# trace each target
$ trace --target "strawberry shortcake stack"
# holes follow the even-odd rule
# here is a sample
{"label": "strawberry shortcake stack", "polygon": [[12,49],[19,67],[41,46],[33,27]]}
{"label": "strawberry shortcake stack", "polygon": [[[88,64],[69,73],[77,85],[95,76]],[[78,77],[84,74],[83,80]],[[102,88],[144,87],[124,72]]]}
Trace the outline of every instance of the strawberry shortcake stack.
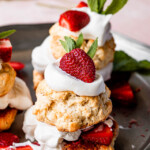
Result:
{"label": "strawberry shortcake stack", "polygon": [[65,36],[68,36],[76,40],[78,36],[82,33],[84,38],[84,42],[83,42],[81,47],[86,53],[89,48],[93,43],[96,38],[98,38],[98,45],[97,50],[94,57],[92,58],[94,62],[96,69],[97,73],[101,74],[106,82],[106,80],[110,79],[113,67],[113,63],[115,48],[115,44],[113,36],[111,33],[111,27],[110,20],[113,14],[119,11],[125,4],[128,0],[121,1],[116,3],[114,0],[104,11],[104,6],[106,1],[100,0],[88,0],[88,4],[84,2],[80,2],[76,7],[69,10],[60,15],[59,21],[52,26],[49,31],[50,35],[46,38],[42,44],[34,49],[32,55],[32,63],[34,68],[33,75],[34,88],[35,90],[38,84],[44,77],[44,73],[45,69],[50,61],[54,61],[62,57],[66,52],[63,46],[61,45],[60,40],[64,40]]}
{"label": "strawberry shortcake stack", "polygon": [[96,73],[96,68],[93,59],[92,59],[95,55],[98,45],[98,38],[94,41],[87,51],[87,53],[81,48],[84,41],[81,33],[75,41],[72,37],[65,36],[65,40],[61,40],[62,47],[66,50],[66,54],[61,58],[52,62],[49,62],[44,72],[44,78],[38,85],[36,92],[37,102],[26,112],[23,127],[23,131],[25,132],[26,138],[32,141],[36,140],[40,145],[39,147],[43,150],[86,150],[84,149],[93,150],[114,150],[114,142],[118,134],[118,126],[116,122],[113,118],[109,116],[112,110],[112,103],[110,99],[110,91],[104,82],[102,75]]}
{"label": "strawberry shortcake stack", "polygon": [[32,102],[29,90],[28,89],[28,88],[23,80],[17,77],[16,78],[16,73],[14,69],[10,66],[9,62],[11,58],[12,52],[12,46],[9,39],[4,37],[10,33],[12,32],[10,31],[6,31],[1,33],[0,34],[0,131],[7,130],[10,128],[16,116],[18,110],[25,110],[32,106]]}

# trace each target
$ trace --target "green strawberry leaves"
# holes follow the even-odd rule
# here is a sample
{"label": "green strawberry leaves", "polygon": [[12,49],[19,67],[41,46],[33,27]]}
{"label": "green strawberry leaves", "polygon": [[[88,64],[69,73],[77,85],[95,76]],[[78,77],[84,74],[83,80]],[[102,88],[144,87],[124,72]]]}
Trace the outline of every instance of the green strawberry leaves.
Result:
{"label": "green strawberry leaves", "polygon": [[0,33],[0,39],[3,39],[11,35],[17,31],[13,29],[13,30],[4,31]]}
{"label": "green strawberry leaves", "polygon": [[150,71],[150,62],[146,60],[138,61],[137,61],[133,58],[125,53],[126,52],[120,51],[116,51],[114,56],[113,71],[122,71],[126,72],[125,71],[129,72],[140,71]]}
{"label": "green strawberry leaves", "polygon": [[104,6],[106,2],[106,0],[88,0],[88,6],[90,7],[91,11],[93,11],[100,14],[106,14],[104,15],[110,14],[114,14],[118,12],[122,7],[123,9],[123,7],[127,2],[129,0],[112,0],[111,4],[105,9],[107,10],[103,10],[104,8]]}
{"label": "green strawberry leaves", "polygon": [[96,39],[91,46],[87,53],[91,58],[93,58],[96,52],[98,45],[98,38],[96,38]]}
{"label": "green strawberry leaves", "polygon": [[111,4],[107,7],[105,11],[104,11],[101,13],[106,15],[109,14],[114,14],[118,12],[122,7],[123,9],[123,7],[127,2],[129,0],[113,0]]}
{"label": "green strawberry leaves", "polygon": [[[65,37],[65,41],[60,40],[61,43],[63,47],[66,51],[68,53],[72,50],[76,48],[80,48],[82,44],[84,39],[83,38],[83,34],[81,33],[78,38],[77,41],[76,41],[70,37],[65,36],[64,39]],[[88,52],[86,53],[92,58],[93,58],[96,52],[98,45],[98,37],[93,43],[90,48]]]}

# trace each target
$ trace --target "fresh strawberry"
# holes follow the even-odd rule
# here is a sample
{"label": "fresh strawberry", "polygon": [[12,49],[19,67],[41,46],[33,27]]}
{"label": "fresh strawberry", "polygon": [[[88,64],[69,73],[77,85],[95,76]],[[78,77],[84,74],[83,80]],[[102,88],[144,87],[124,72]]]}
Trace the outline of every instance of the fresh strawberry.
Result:
{"label": "fresh strawberry", "polygon": [[85,13],[80,11],[72,10],[68,10],[70,11],[67,11],[62,14],[61,15],[59,21],[59,25],[65,28],[66,28],[71,31],[78,31],[84,27],[89,23],[90,19],[90,16],[89,18],[88,14]]}
{"label": "fresh strawberry", "polygon": [[115,87],[114,86],[111,90],[111,95],[112,99],[122,104],[129,105],[127,104],[132,104],[134,101],[134,95],[130,85],[128,82],[126,82],[121,84],[120,84]]}
{"label": "fresh strawberry", "polygon": [[17,71],[22,70],[23,69],[25,65],[23,63],[19,62],[10,62],[9,64]]}
{"label": "fresh strawberry", "polygon": [[10,146],[14,143],[12,142],[18,143],[19,142],[19,138],[15,135],[11,133],[0,133],[0,148],[3,147],[7,146],[5,147]]}
{"label": "fresh strawberry", "polygon": [[14,150],[14,148],[11,148],[7,146],[8,147],[0,147],[0,150]]}
{"label": "fresh strawberry", "polygon": [[83,1],[82,1],[76,6],[77,8],[88,7],[87,3],[86,3]]}
{"label": "fresh strawberry", "polygon": [[14,150],[32,150],[34,149],[30,146],[29,145],[25,146],[18,147]]}
{"label": "fresh strawberry", "polygon": [[65,54],[61,59],[60,61],[60,65],[59,67],[64,71],[72,76],[73,76],[85,82],[89,83],[94,81],[95,79],[95,68],[93,60],[82,50],[78,48],[71,50],[70,52]]}
{"label": "fresh strawberry", "polygon": [[0,39],[0,59],[5,62],[9,62],[11,58],[12,52],[12,46],[9,39]]}
{"label": "fresh strawberry", "polygon": [[[110,145],[111,142],[113,137],[113,133],[112,129],[107,126],[108,125],[103,124],[98,125],[96,125],[98,126],[93,129],[89,131],[82,134],[81,137],[85,142],[90,142],[99,144],[104,145]],[[102,125],[103,125],[103,129],[102,126]]]}

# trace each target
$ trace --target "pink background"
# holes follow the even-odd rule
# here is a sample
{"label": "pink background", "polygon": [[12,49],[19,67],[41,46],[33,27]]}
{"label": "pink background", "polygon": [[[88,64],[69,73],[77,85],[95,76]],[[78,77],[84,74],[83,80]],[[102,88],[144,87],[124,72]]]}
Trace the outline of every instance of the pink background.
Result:
{"label": "pink background", "polygon": [[[64,11],[76,5],[81,0],[12,0],[6,1],[0,0],[0,26],[16,24],[28,24],[45,23],[56,22],[58,19],[60,14]],[[111,20],[112,24],[112,28],[113,30],[124,34],[130,37],[147,44],[150,45],[150,0],[129,0],[126,6],[118,13],[113,16]]]}

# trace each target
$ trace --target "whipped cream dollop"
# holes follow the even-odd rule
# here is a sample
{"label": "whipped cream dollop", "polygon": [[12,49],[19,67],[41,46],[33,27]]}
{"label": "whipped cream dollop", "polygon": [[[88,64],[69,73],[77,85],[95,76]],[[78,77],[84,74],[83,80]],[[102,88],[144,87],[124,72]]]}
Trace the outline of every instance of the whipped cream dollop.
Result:
{"label": "whipped cream dollop", "polygon": [[42,148],[40,149],[49,150],[57,150],[61,148],[61,144],[63,140],[64,139],[68,141],[74,141],[78,140],[79,137],[81,133],[81,131],[79,130],[75,132],[62,132],[58,131],[56,127],[54,126],[48,125],[48,124],[37,121],[36,117],[32,114],[32,113],[34,106],[33,106],[26,111],[23,126],[23,131],[24,131],[26,135],[26,139],[28,139],[32,141],[37,140],[39,144],[40,144]]}
{"label": "whipped cream dollop", "polygon": [[88,14],[90,18],[90,22],[83,28],[79,31],[77,32],[73,32],[65,28],[63,28],[67,34],[68,35],[73,35],[77,37],[78,37],[80,33],[82,33],[84,37],[84,39],[91,39],[95,40],[98,36],[98,46],[103,46],[108,39],[109,41],[112,37],[112,35],[110,31],[111,27],[110,20],[112,16],[111,14],[109,15],[105,15],[99,14],[95,12],[93,12],[89,9],[91,8],[85,7],[81,7],[83,8],[74,8],[71,10],[75,10],[84,12]]}
{"label": "whipped cream dollop", "polygon": [[105,92],[105,86],[102,75],[96,74],[96,78],[92,83],[88,83],[81,81],[81,80],[74,77],[68,74],[64,71],[59,68],[59,60],[55,61],[57,62],[49,63],[49,64],[46,68],[44,74],[46,82],[49,86],[52,89],[56,91],[72,91],[78,95],[83,96],[98,96],[100,94]]}
{"label": "whipped cream dollop", "polygon": [[37,70],[39,72],[44,72],[44,71],[46,67],[50,61],[54,61],[55,60],[52,54],[51,55],[50,44],[50,36],[48,36],[43,42],[40,46],[38,46],[33,49],[32,56],[31,55],[32,59],[32,64],[35,70]]}
{"label": "whipped cream dollop", "polygon": [[17,77],[16,76],[15,81],[13,88],[5,95],[1,97],[0,98],[0,109],[2,109],[2,110],[6,108],[8,107],[6,106],[12,107],[10,108],[15,108],[19,110],[25,110],[32,106],[33,103],[32,102],[31,96],[28,88],[23,80]]}

